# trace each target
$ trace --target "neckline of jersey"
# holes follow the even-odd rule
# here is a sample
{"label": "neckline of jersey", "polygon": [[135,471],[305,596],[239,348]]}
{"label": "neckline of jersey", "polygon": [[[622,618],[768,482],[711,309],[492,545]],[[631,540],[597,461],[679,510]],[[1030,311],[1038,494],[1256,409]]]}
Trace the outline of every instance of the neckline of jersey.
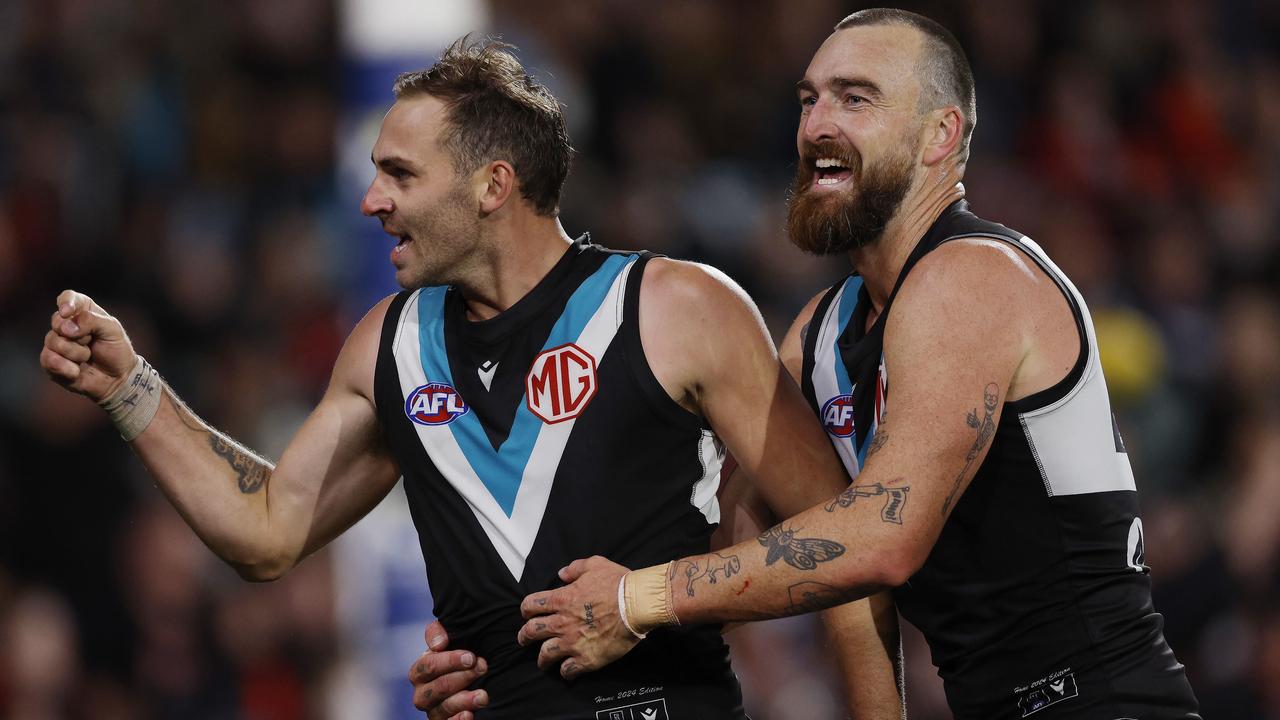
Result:
{"label": "neckline of jersey", "polygon": [[485,345],[498,343],[514,330],[522,326],[526,320],[537,315],[556,298],[563,285],[563,281],[570,275],[578,259],[591,244],[589,233],[583,233],[568,246],[559,260],[530,291],[505,310],[490,318],[483,320],[471,320],[466,317],[466,304],[456,288],[449,288],[456,307],[457,332],[469,342]]}

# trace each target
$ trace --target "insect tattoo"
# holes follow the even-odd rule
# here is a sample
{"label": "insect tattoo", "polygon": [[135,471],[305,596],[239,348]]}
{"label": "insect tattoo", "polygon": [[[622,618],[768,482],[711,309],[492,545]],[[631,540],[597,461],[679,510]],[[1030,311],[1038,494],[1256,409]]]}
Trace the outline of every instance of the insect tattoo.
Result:
{"label": "insect tattoo", "polygon": [[784,529],[780,526],[775,526],[758,537],[759,544],[767,548],[765,564],[771,566],[781,559],[791,566],[803,570],[813,570],[819,563],[832,560],[844,554],[846,548],[842,545],[830,540],[819,538],[796,538],[797,529]]}

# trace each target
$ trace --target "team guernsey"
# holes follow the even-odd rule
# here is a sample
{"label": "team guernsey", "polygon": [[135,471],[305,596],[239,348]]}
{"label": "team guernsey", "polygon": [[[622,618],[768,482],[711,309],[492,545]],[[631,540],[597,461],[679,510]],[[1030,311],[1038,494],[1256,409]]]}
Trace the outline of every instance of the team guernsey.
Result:
{"label": "team guernsey", "polygon": [[607,251],[583,239],[576,241],[543,280],[513,306],[490,320],[468,321],[464,300],[454,288],[432,287],[401,293],[390,303],[382,333],[375,380],[376,404],[391,450],[399,461],[435,604],[434,612],[449,630],[452,646],[470,649],[488,660],[490,670],[479,683],[489,691],[491,705],[476,716],[493,720],[678,720],[743,718],[740,691],[717,626],[657,629],[620,661],[570,682],[536,667],[537,644],[519,648],[520,603],[527,594],[562,586],[556,572],[574,559],[600,554],[634,569],[706,552],[719,514],[716,496],[725,449],[712,432],[668,396],[645,361],[638,328],[639,286],[649,255]]}
{"label": "team guernsey", "polygon": [[[1153,608],[1134,478],[1110,406],[1090,314],[1079,292],[1034,242],[1019,233],[973,216],[964,200],[949,206],[911,252],[880,315],[867,327],[871,301],[860,277],[851,276],[832,287],[818,303],[806,340],[803,388],[853,480],[892,395],[892,380],[885,371],[883,334],[896,292],[914,265],[927,253],[955,238],[980,237],[1004,241],[1024,254],[1058,285],[1076,317],[1081,353],[1068,375],[1048,389],[1004,405],[988,454],[948,519],[923,568],[893,594],[898,609],[925,634],[955,717],[972,720],[1086,718],[1099,720],[1197,718],[1197,704],[1183,671],[1162,635],[1163,619]],[[885,492],[885,508],[901,520],[923,510]],[[998,397],[988,394],[972,421],[994,410]]]}

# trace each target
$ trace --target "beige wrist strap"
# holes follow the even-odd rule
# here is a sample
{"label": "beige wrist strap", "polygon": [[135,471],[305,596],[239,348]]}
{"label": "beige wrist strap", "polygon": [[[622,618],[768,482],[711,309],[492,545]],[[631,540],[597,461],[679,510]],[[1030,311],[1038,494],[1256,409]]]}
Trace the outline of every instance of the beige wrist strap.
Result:
{"label": "beige wrist strap", "polygon": [[680,625],[675,613],[670,572],[674,562],[665,564],[628,572],[621,578],[619,586],[619,612],[625,626],[638,638],[643,639],[651,629],[669,625]]}
{"label": "beige wrist strap", "polygon": [[163,382],[158,373],[142,356],[138,355],[134,366],[119,385],[98,403],[108,414],[124,440],[132,441],[146,429],[154,417],[159,407],[162,393]]}

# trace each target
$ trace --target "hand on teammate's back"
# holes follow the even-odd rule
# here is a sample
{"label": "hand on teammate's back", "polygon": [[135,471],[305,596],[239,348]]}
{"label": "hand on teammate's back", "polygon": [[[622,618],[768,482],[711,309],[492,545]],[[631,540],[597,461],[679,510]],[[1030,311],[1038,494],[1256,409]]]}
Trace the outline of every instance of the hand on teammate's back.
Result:
{"label": "hand on teammate's back", "polygon": [[417,709],[426,711],[430,720],[475,720],[472,711],[485,707],[488,703],[488,693],[483,690],[467,691],[468,687],[488,670],[486,661],[465,650],[448,650],[448,635],[441,623],[434,621],[428,625],[424,634],[428,648],[410,667],[408,677],[413,686],[413,703]]}
{"label": "hand on teammate's back", "polygon": [[65,290],[56,300],[57,309],[51,317],[51,330],[46,334],[40,358],[42,368],[56,382],[70,390],[98,402],[109,395],[135,365],[136,354],[120,322],[107,313],[88,296],[71,290]]}

